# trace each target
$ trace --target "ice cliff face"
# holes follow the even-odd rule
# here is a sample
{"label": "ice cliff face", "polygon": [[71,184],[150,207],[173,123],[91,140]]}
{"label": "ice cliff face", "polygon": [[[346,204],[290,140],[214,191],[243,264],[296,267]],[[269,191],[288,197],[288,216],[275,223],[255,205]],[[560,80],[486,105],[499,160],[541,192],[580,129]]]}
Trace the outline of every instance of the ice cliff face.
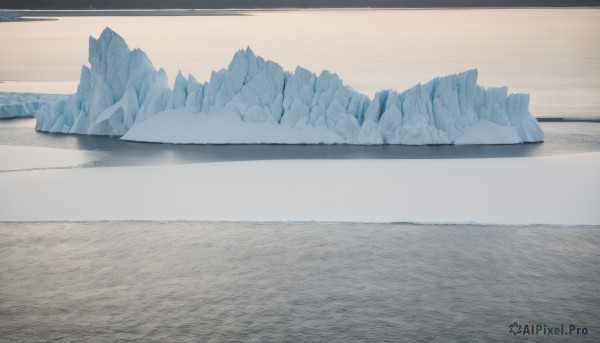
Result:
{"label": "ice cliff face", "polygon": [[64,95],[50,94],[26,93],[16,93],[12,92],[8,93],[4,92],[0,92],[0,118],[8,118],[33,116],[44,104],[54,102],[64,98]]}
{"label": "ice cliff face", "polygon": [[[131,52],[121,37],[107,27],[97,40],[90,37],[89,61],[91,68],[83,67],[77,93],[57,103],[45,106],[37,113],[37,129],[42,131],[122,136],[126,139],[156,141],[155,135],[165,123],[151,118],[170,115],[173,121],[178,119],[177,113],[195,113],[198,117],[211,116],[211,124],[215,117],[232,118],[251,127],[254,137],[248,140],[232,139],[232,143],[261,143],[260,137],[256,137],[256,124],[264,124],[264,130],[293,129],[301,133],[293,142],[283,139],[281,143],[319,142],[314,136],[327,132],[327,143],[366,144],[442,144],[513,143],[542,141],[545,136],[528,109],[529,96],[524,94],[507,94],[507,88],[484,88],[477,85],[477,70],[471,70],[460,74],[437,78],[424,85],[418,85],[402,93],[390,90],[378,92],[372,100],[344,85],[337,75],[324,70],[319,76],[299,66],[293,73],[284,71],[280,65],[257,56],[249,48],[237,52],[228,67],[212,74],[208,82],[200,83],[191,76],[186,78],[179,72],[172,90],[168,87],[165,71],[155,69],[145,54],[137,48]],[[486,135],[476,134],[479,126],[482,130],[504,132],[492,140],[486,140]],[[212,143],[201,135],[199,130],[198,137],[189,138],[184,143]],[[228,135],[227,126],[215,125],[215,130],[222,130],[222,138]],[[244,126],[235,124],[239,134]],[[303,141],[302,134],[313,136]]]}
{"label": "ice cliff face", "polygon": [[166,75],[163,70],[156,70],[144,52],[138,49],[130,51],[123,38],[107,28],[96,41],[92,36],[89,41],[89,61],[91,68],[83,65],[77,92],[64,100],[42,107],[38,113],[36,129],[42,131],[67,133],[121,136],[137,121],[142,120],[166,108],[168,101],[171,97],[171,91],[168,87]]}

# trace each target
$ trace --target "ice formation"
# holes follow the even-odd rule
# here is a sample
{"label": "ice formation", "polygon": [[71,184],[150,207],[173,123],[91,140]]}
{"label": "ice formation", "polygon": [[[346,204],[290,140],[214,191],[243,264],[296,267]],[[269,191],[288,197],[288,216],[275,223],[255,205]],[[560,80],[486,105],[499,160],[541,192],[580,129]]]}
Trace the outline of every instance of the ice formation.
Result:
{"label": "ice formation", "polygon": [[544,135],[536,120],[528,111],[529,96],[525,94],[508,94],[507,88],[484,88],[477,85],[477,69],[435,79],[402,92],[387,90],[376,93],[373,100],[345,85],[336,74],[324,71],[318,75],[298,66],[292,74],[278,64],[255,55],[250,48],[238,51],[227,68],[213,73],[208,82],[200,83],[191,75],[187,78],[179,72],[172,89],[168,86],[166,74],[162,69],[156,70],[144,52],[138,49],[131,50],[118,34],[107,27],[98,39],[90,38],[89,56],[90,68],[83,66],[78,92],[59,102],[45,106],[36,114],[38,131],[119,136],[129,140],[183,143],[256,143],[397,144],[505,144],[543,141]]}
{"label": "ice formation", "polygon": [[64,95],[48,94],[28,93],[0,92],[0,118],[26,117],[35,115],[36,112],[46,103],[54,102],[64,98]]}
{"label": "ice formation", "polygon": [[21,19],[21,14],[13,11],[0,10],[0,22],[9,22],[20,21]]}

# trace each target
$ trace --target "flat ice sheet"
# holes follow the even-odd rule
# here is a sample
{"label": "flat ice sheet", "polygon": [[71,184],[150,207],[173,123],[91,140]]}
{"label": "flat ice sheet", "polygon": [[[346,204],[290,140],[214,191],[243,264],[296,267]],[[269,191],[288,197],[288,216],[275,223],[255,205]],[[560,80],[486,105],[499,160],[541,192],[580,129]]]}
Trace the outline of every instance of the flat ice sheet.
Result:
{"label": "flat ice sheet", "polygon": [[[64,168],[86,165],[94,161],[97,157],[97,153],[87,151],[49,148],[40,147],[0,145],[0,172],[5,171],[9,171],[35,169]],[[1,196],[3,200],[8,196],[4,191]]]}
{"label": "flat ice sheet", "polygon": [[159,166],[38,170],[0,173],[0,221],[124,220],[283,221],[398,222],[528,224],[600,224],[600,184],[597,180],[600,170],[600,152],[554,157],[442,160],[292,160],[235,162]]}
{"label": "flat ice sheet", "polygon": [[344,143],[343,139],[332,131],[322,127],[306,126],[300,129],[273,123],[263,123],[243,122],[238,116],[225,113],[192,113],[184,109],[161,112],[131,128],[124,136],[124,140],[147,142],[159,142],[183,144],[309,144],[329,144]]}

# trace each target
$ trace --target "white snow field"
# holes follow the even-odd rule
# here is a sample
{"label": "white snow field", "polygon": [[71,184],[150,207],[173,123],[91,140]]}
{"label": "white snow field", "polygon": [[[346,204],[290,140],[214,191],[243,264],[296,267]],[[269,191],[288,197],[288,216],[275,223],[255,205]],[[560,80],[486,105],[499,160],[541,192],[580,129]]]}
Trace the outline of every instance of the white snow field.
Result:
{"label": "white snow field", "polygon": [[0,145],[0,172],[33,169],[48,169],[73,167],[85,165],[91,163],[97,159],[99,153],[97,152],[39,147],[21,146],[14,146]]}
{"label": "white snow field", "polygon": [[0,92],[0,118],[9,118],[34,116],[37,111],[45,104],[55,102],[64,98],[66,95],[50,94],[28,93],[6,92]]}
{"label": "white snow field", "polygon": [[138,49],[130,50],[122,37],[106,27],[98,39],[89,37],[89,66],[83,66],[77,92],[63,100],[43,107],[36,114],[36,129],[41,131],[119,136],[127,140],[180,143],[293,143],[360,144],[508,144],[543,141],[544,135],[536,120],[528,111],[529,96],[525,94],[508,94],[507,87],[485,88],[477,85],[478,71],[474,69],[459,74],[441,77],[403,92],[384,90],[376,93],[373,100],[347,86],[333,73],[325,70],[318,75],[298,66],[293,73],[286,71],[278,64],[255,55],[250,48],[238,51],[227,68],[213,73],[208,82],[200,83],[192,76],[177,75],[173,88],[169,88],[164,69],[156,70],[145,53]]}
{"label": "white snow field", "polygon": [[316,221],[517,224],[559,224],[563,225],[600,224],[600,183],[596,182],[600,171],[600,152],[550,157],[475,159],[395,160],[284,160],[233,162],[159,166],[87,168],[6,172],[0,173],[0,221],[194,220],[207,221]]}

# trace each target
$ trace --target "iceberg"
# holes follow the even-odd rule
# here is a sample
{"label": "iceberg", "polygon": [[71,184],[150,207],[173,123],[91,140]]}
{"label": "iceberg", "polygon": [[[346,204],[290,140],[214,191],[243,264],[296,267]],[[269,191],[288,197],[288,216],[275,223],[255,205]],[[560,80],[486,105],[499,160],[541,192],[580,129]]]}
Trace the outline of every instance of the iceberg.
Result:
{"label": "iceberg", "polygon": [[145,53],[138,49],[130,50],[123,38],[107,27],[97,39],[89,37],[89,66],[83,66],[77,92],[60,101],[43,106],[36,114],[36,129],[40,131],[117,136],[126,140],[156,142],[212,144],[278,143],[283,144],[401,144],[414,145],[437,144],[509,144],[544,141],[544,134],[536,120],[528,111],[529,94],[508,94],[507,87],[485,88],[477,85],[478,70],[474,69],[457,74],[436,78],[425,84],[419,84],[406,91],[384,90],[376,93],[373,99],[350,88],[334,73],[323,71],[318,75],[299,66],[293,72],[285,71],[279,64],[256,55],[249,47],[236,52],[227,68],[212,73],[210,80],[200,84],[194,77],[178,73],[173,86],[169,88],[165,70],[155,68]]}
{"label": "iceberg", "polygon": [[20,21],[21,19],[21,14],[17,12],[14,11],[0,10],[0,22],[11,22]]}
{"label": "iceberg", "polygon": [[0,92],[0,119],[20,117],[30,117],[35,115],[35,114],[44,104],[58,101],[65,97],[64,95],[54,94],[24,93],[10,92]]}
{"label": "iceberg", "polygon": [[142,121],[154,114],[165,109],[171,97],[171,91],[168,87],[166,73],[162,70],[156,70],[144,52],[138,49],[130,50],[123,38],[107,27],[98,39],[89,38],[89,59],[90,67],[83,65],[77,92],[61,101],[43,106],[36,114],[36,129],[40,131],[64,133],[107,135],[116,136],[124,135],[136,120]]}

